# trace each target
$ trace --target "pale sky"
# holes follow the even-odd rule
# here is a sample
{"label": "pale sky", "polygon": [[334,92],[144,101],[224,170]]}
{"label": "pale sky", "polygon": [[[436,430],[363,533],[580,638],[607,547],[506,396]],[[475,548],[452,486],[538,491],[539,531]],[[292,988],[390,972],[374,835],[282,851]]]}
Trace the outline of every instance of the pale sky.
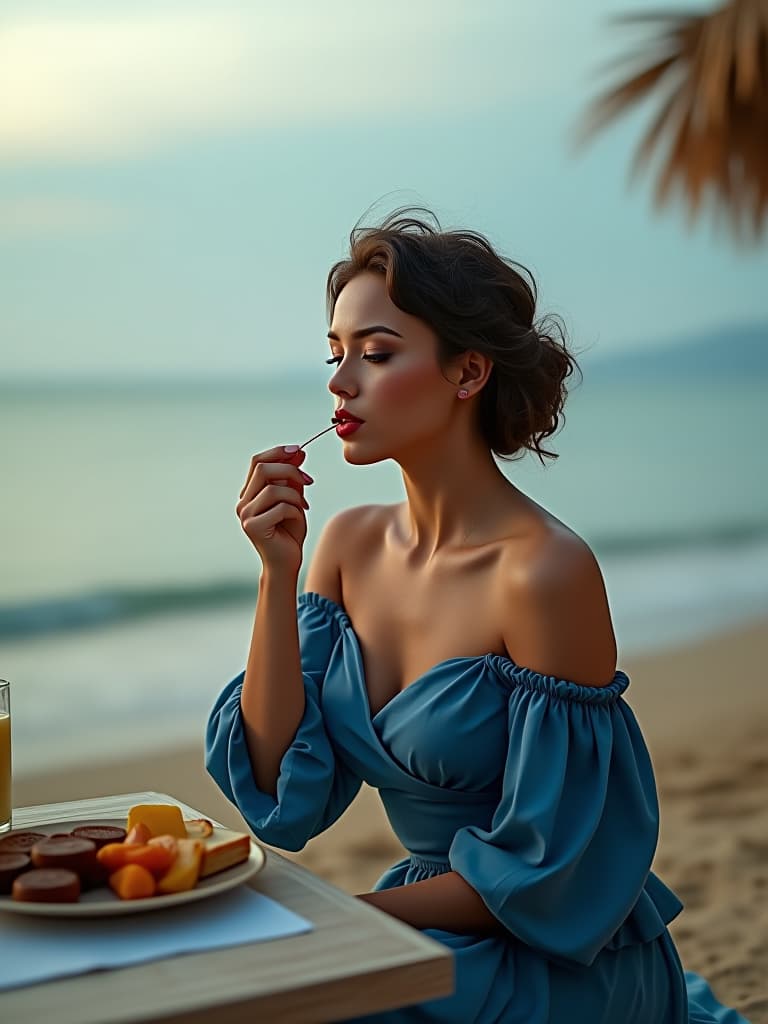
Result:
{"label": "pale sky", "polygon": [[[649,114],[645,107],[576,156],[571,145],[579,116],[606,77],[598,70],[630,47],[634,34],[608,24],[611,14],[657,6],[657,0],[517,0],[390,0],[385,6],[338,0],[315,3],[137,0],[4,0],[0,28],[0,374],[34,376],[255,374],[318,366],[326,356],[324,286],[328,266],[342,255],[350,228],[372,203],[382,214],[394,206],[417,202],[433,208],[446,226],[468,226],[485,232],[504,253],[530,267],[540,288],[540,311],[563,315],[576,346],[605,353],[768,317],[768,247],[741,249],[706,221],[689,233],[681,207],[654,214],[648,178],[629,188],[627,168]],[[702,5],[676,0],[675,9]]]}

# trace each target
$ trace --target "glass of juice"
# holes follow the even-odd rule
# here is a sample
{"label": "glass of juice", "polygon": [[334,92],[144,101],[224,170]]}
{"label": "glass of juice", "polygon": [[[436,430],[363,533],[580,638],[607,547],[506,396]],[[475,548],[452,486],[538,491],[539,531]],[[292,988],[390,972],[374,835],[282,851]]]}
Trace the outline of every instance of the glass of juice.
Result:
{"label": "glass of juice", "polygon": [[11,725],[10,706],[10,683],[5,680],[0,680],[0,834],[11,829]]}

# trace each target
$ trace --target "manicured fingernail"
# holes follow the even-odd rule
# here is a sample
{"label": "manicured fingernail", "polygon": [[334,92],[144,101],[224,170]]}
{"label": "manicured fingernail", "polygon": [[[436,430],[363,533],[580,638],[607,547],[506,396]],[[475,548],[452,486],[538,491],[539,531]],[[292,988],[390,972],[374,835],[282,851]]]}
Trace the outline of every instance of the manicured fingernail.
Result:
{"label": "manicured fingernail", "polygon": [[314,483],[314,479],[309,475],[301,470],[300,473],[304,481],[309,484]]}
{"label": "manicured fingernail", "polygon": [[285,453],[296,453],[299,449],[299,445],[286,445],[282,447]]}

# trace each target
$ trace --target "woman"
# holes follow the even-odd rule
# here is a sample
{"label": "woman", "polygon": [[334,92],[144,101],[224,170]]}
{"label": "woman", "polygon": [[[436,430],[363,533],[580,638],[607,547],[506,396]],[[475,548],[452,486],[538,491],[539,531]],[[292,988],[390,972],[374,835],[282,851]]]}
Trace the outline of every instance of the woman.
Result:
{"label": "woman", "polygon": [[719,1005],[703,980],[684,974],[666,925],[682,910],[678,899],[650,871],[658,830],[658,806],[649,754],[623,694],[630,680],[616,668],[616,643],[600,568],[586,542],[506,479],[493,460],[534,451],[543,460],[541,441],[556,431],[575,361],[564,343],[535,322],[535,286],[475,232],[447,232],[399,211],[378,228],[353,231],[349,258],[333,266],[328,279],[330,380],[346,462],[360,466],[394,458],[402,470],[406,499],[401,504],[350,509],[333,517],[321,533],[297,607],[296,591],[306,530],[304,452],[291,445],[254,455],[236,512],[263,565],[247,669],[224,689],[212,711],[207,734],[207,768],[261,840],[295,851],[341,816],[364,780],[379,790],[392,826],[411,855],[388,871],[364,900],[448,945],[455,954],[456,994],[372,1018],[379,1021],[532,1024],[709,1024],[743,1019]]}

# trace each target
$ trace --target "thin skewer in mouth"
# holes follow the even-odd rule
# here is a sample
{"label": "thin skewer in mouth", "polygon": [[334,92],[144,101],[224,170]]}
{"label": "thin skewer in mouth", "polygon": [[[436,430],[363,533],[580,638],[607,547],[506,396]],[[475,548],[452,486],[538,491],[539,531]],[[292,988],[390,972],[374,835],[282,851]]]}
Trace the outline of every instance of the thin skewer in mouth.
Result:
{"label": "thin skewer in mouth", "polygon": [[299,446],[300,450],[303,450],[310,443],[324,434],[335,428],[338,424],[342,422],[341,420],[334,416],[331,421],[331,426],[324,428],[323,430],[316,434]]}

